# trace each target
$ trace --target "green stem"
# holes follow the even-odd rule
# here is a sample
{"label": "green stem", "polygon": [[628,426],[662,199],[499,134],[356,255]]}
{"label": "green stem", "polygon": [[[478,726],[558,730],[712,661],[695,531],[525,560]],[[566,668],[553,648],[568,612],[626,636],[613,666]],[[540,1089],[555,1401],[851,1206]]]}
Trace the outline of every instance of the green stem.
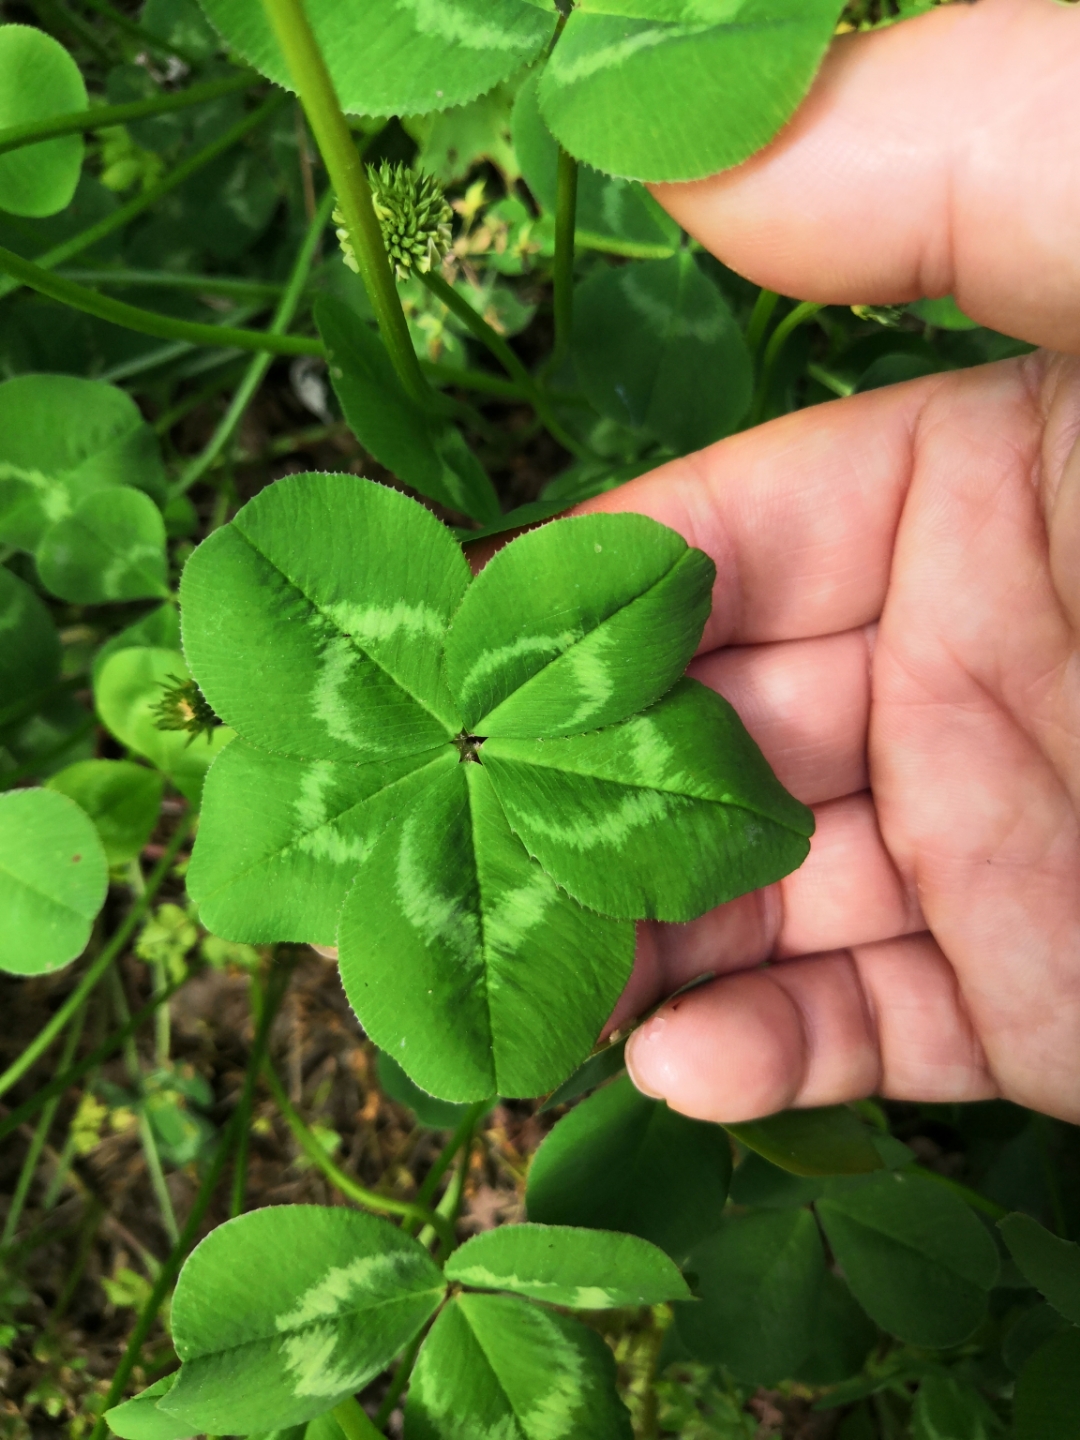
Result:
{"label": "green stem", "polygon": [[[0,1251],[5,1250],[15,1235],[24,1205],[59,1104],[60,1097],[56,1096],[45,1105],[28,1149],[13,1195],[0,1239]],[[76,1014],[66,1040],[59,1064],[62,1070],[70,1064],[82,1033],[85,1011],[85,1004]]]}
{"label": "green stem", "polygon": [[444,1242],[452,1248],[454,1239],[452,1227],[435,1213],[414,1203],[396,1200],[361,1185],[337,1166],[291,1104],[277,1075],[269,1062],[264,1062],[263,1072],[274,1098],[296,1141],[311,1161],[338,1190],[358,1204],[381,1213],[397,1215],[424,1225],[432,1225]]}
{"label": "green stem", "polygon": [[196,345],[231,348],[255,352],[265,351],[285,355],[311,354],[325,356],[325,351],[321,341],[311,338],[269,335],[265,332],[183,321],[109,298],[60,278],[0,246],[0,268],[34,290],[75,309],[137,332]]}
{"label": "green stem", "polygon": [[780,298],[778,293],[764,288],[759,291],[748,324],[745,337],[751,356],[755,361],[770,320]]}
{"label": "green stem", "polygon": [[374,1423],[380,1433],[387,1423],[410,1378],[418,1354],[426,1334],[422,1331],[413,1340],[403,1353],[394,1372],[385,1395],[374,1418]]}
{"label": "green stem", "polygon": [[223,372],[219,372],[214,378],[193,393],[187,395],[163,412],[153,423],[152,428],[158,436],[165,436],[171,428],[188,414],[240,378],[237,369],[238,365],[246,363],[239,359],[228,363]]}
{"label": "green stem", "polygon": [[103,1413],[116,1404],[122,1394],[133,1369],[139,1361],[143,1344],[149,1335],[161,1306],[194,1242],[234,1142],[238,1121],[235,1115],[223,1135],[216,1154],[205,1175],[180,1236],[162,1267],[139,1317],[103,1402],[102,1409],[88,1440],[104,1440],[109,1432]]}
{"label": "green stem", "polygon": [[[273,356],[264,352],[253,359],[228,408],[203,451],[188,464],[170,492],[172,496],[182,495],[206,473],[233,435],[272,363]],[[297,256],[285,290],[267,332],[272,335],[283,335],[292,321],[307,283],[318,247],[333,207],[333,192],[328,192],[318,206]]]}
{"label": "green stem", "polygon": [[754,403],[751,411],[750,426],[759,424],[763,419],[777,362],[787,340],[792,332],[819,312],[825,306],[814,302],[803,302],[796,306],[778,325],[770,338],[765,350]]}
{"label": "green stem", "polygon": [[[0,1095],[4,1094],[41,1056],[87,998],[125,945],[166,877],[180,849],[190,832],[193,821],[190,816],[181,822],[147,881],[145,889],[108,943],[64,1003],[22,1053],[0,1077]],[[160,1003],[160,997],[155,997],[155,1003]]]}
{"label": "green stem", "polygon": [[115,27],[144,46],[167,58],[174,56],[190,67],[196,67],[201,63],[201,59],[185,49],[162,39],[129,18],[118,10],[107,0],[82,0],[83,5],[110,21]]}
{"label": "green stem", "polygon": [[495,375],[480,370],[460,368],[436,362],[421,360],[421,367],[428,378],[438,384],[450,387],[454,386],[487,394],[513,403],[528,400],[529,396],[523,386]]}
{"label": "green stem", "polygon": [[182,273],[166,271],[114,268],[64,269],[62,278],[88,285],[112,285],[122,288],[149,287],[163,289],[183,289],[211,295],[221,295],[239,300],[262,299],[275,300],[283,293],[284,286],[279,283],[248,280],[231,277]]}
{"label": "green stem", "polygon": [[243,1210],[246,1186],[251,1114],[256,1084],[263,1065],[272,1024],[288,988],[295,960],[282,961],[280,948],[275,946],[274,957],[275,962],[265,993],[260,995],[257,978],[252,975],[251,990],[256,1018],[256,1040],[245,1075],[244,1085],[238,1106],[238,1133],[229,1218],[236,1218]]}
{"label": "green stem", "polygon": [[372,1421],[357,1400],[352,1397],[348,1397],[338,1405],[331,1412],[347,1440],[386,1440],[383,1432]]}
{"label": "green stem", "polygon": [[[134,1032],[130,1030],[123,1046],[125,1067],[137,1097],[138,1107],[137,1127],[141,1146],[163,1227],[171,1244],[175,1245],[179,1238],[179,1229],[167,1184],[156,1139],[145,1106],[143,1075],[134,1039]],[[109,981],[117,1018],[123,1027],[130,1026],[131,1016],[118,964],[114,964],[109,970]],[[160,1013],[160,992],[155,990],[155,997],[159,999],[159,1007],[155,1014]]]}
{"label": "green stem", "polygon": [[372,201],[364,163],[340,105],[324,59],[304,11],[303,0],[262,0],[264,9],[283,52],[296,89],[324,161],[381,334],[397,372],[408,393],[421,404],[431,405],[432,393],[423,376],[412,342]]}
{"label": "green stem", "polygon": [[553,272],[554,292],[555,344],[550,363],[551,370],[556,371],[568,355],[571,341],[573,317],[573,292],[578,169],[576,160],[560,147],[558,155],[555,248]]}
{"label": "green stem", "polygon": [[1010,1213],[1009,1210],[961,1183],[930,1169],[917,1165],[912,1165],[904,1168],[930,1180],[948,1190],[972,1208],[995,1220],[1000,1220]]}
{"label": "green stem", "polygon": [[160,1004],[168,1001],[184,982],[178,979],[170,985],[168,991],[160,997],[156,996],[131,1017],[130,1022],[101,1043],[83,1059],[56,1076],[0,1121],[0,1142],[29,1119],[54,1096],[62,1093],[92,1071],[124,1045],[128,1037],[134,1034],[145,1021],[151,1018]]}
{"label": "green stem", "polygon": [[469,303],[465,298],[435,270],[419,276],[426,288],[442,302],[491,353],[520,387],[551,435],[565,448],[580,459],[596,458],[565,430],[552,411],[548,399],[523,363],[508,344]]}
{"label": "green stem", "polygon": [[[52,270],[126,226],[129,222],[175,190],[208,164],[230,149],[284,104],[286,97],[279,94],[273,96],[232,126],[210,144],[198,151],[155,184],[93,225],[37,257],[34,262],[41,270]],[[0,299],[19,288],[16,281],[9,279],[0,284]]]}
{"label": "green stem", "polygon": [[98,106],[25,124],[0,128],[0,154],[45,140],[74,133],[88,132],[183,109],[251,88],[261,82],[261,77],[250,72],[191,87],[184,91],[139,101],[109,106]]}
{"label": "green stem", "polygon": [[[471,1141],[476,1126],[486,1112],[490,1102],[482,1101],[473,1104],[461,1119],[458,1126],[431,1166],[417,1194],[416,1204],[428,1207],[443,1176],[460,1150]],[[404,1227],[407,1233],[416,1233],[413,1224],[407,1222]]]}

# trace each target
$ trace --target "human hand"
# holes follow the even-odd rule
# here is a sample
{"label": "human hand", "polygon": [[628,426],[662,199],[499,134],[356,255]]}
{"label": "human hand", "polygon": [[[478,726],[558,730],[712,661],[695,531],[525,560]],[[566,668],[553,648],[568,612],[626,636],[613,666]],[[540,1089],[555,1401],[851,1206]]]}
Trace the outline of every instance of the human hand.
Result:
{"label": "human hand", "polygon": [[[802,411],[674,462],[581,508],[640,511],[674,527],[719,567],[712,616],[691,672],[732,700],[785,785],[816,810],[818,830],[806,865],[778,885],[735,901],[686,926],[643,926],[635,975],[613,1020],[618,1024],[707,970],[721,977],[669,1003],[630,1038],[627,1061],[638,1086],[691,1116],[733,1122],[789,1107],[829,1104],[871,1094],[939,1102],[1002,1097],[1080,1122],[1080,445],[1080,360],[1044,351],[1020,360],[919,381]],[[974,319],[1034,342],[1080,355],[1080,128],[1072,95],[1080,72],[1080,14],[1045,0],[982,0],[839,43],[800,115],[770,149],[733,173],[655,192],[678,220],[729,265],[779,292],[825,302],[886,304],[951,293]]]}

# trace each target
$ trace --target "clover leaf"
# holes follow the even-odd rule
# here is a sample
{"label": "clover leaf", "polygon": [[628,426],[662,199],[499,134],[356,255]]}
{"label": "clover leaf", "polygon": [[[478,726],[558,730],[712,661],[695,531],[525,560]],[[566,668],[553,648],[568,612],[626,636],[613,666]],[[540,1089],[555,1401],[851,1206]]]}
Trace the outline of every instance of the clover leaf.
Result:
{"label": "clover leaf", "polygon": [[425,1090],[454,1101],[541,1094],[559,1084],[588,1052],[631,972],[635,918],[684,920],[790,872],[806,855],[813,816],[781,787],[729,704],[684,674],[708,615],[715,567],[671,530],[639,515],[596,515],[556,521],[507,544],[474,580],[452,534],[416,501],[353,475],[290,476],[266,489],[199,547],[186,567],[181,588],[183,644],[190,670],[218,716],[237,733],[207,775],[202,822],[188,877],[190,892],[212,932],[232,940],[337,942],[345,991],[367,1033]]}

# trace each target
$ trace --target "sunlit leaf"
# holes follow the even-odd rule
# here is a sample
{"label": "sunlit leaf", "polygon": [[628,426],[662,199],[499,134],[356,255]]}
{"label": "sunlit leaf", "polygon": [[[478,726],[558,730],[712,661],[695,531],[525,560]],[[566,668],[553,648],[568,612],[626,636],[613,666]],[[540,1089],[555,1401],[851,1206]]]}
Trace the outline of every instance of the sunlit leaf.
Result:
{"label": "sunlit leaf", "polygon": [[95,491],[79,500],[70,514],[46,529],[35,556],[42,583],[55,594],[69,601],[88,604],[168,596],[165,524],[160,511],[148,495],[129,487],[115,491]]}
{"label": "sunlit leaf", "polygon": [[[42,121],[88,108],[87,92],[81,73],[73,58],[55,38],[32,25],[0,25],[0,128]],[[47,140],[0,155],[0,209],[22,216],[37,217],[49,216],[66,208],[74,193],[82,166],[85,145],[80,133]]]}
{"label": "sunlit leaf", "polygon": [[128,761],[95,759],[78,762],[60,771],[46,782],[47,787],[68,796],[91,818],[97,830],[110,865],[124,864],[138,855],[149,838],[158,817],[164,781],[162,775],[144,766]]}

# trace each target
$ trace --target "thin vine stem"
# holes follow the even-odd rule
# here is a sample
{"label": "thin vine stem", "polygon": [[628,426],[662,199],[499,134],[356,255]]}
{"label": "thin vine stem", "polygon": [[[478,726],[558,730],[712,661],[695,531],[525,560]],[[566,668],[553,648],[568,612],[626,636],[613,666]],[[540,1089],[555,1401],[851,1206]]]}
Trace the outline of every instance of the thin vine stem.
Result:
{"label": "thin vine stem", "polygon": [[777,292],[762,288],[756,298],[746,330],[745,339],[752,358],[756,360],[757,354],[763,341],[767,328],[780,297]]}
{"label": "thin vine stem", "polygon": [[335,1164],[288,1099],[280,1080],[268,1061],[264,1061],[263,1072],[275,1101],[301,1149],[330,1182],[343,1194],[368,1209],[417,1221],[422,1225],[431,1225],[444,1243],[453,1249],[454,1235],[452,1227],[443,1217],[414,1203],[396,1200],[365,1187],[344,1172]]}
{"label": "thin vine stem", "polygon": [[103,1041],[86,1057],[56,1076],[0,1121],[0,1141],[32,1117],[54,1096],[61,1093],[76,1083],[122,1047],[124,1043],[142,1024],[153,1016],[159,1005],[166,1002],[179,990],[185,980],[177,979],[162,995],[154,997],[132,1016],[129,1023]]}
{"label": "thin vine stem", "polygon": [[[155,184],[99,221],[35,258],[33,263],[43,270],[53,270],[122,228],[175,190],[211,162],[230,149],[286,103],[287,96],[276,94],[245,116],[211,143],[195,153]],[[21,282],[10,278],[0,283],[0,299],[18,289]]]}
{"label": "thin vine stem", "polygon": [[[170,492],[173,497],[185,494],[212,466],[239,426],[248,407],[259,388],[274,358],[271,354],[264,352],[253,358],[225,413],[204,449],[187,465]],[[267,333],[273,335],[284,335],[293,319],[308,281],[319,243],[329,220],[334,201],[333,192],[327,192],[318,205],[296,258],[287,284]]]}
{"label": "thin vine stem", "polygon": [[114,105],[93,107],[25,124],[0,128],[0,155],[45,140],[75,133],[89,132],[199,105],[261,84],[263,79],[252,71],[193,86],[186,90],[145,100]]}
{"label": "thin vine stem", "polygon": [[555,231],[555,250],[553,270],[554,296],[555,343],[550,363],[551,372],[557,371],[569,353],[573,321],[573,294],[578,175],[577,161],[560,146],[558,156]]}
{"label": "thin vine stem", "polygon": [[[61,1098],[57,1095],[44,1106],[16,1184],[0,1238],[0,1251],[6,1250],[15,1235],[24,1205]],[[61,1069],[66,1069],[71,1062],[82,1033],[86,1010],[85,1001],[75,1015],[66,1039],[59,1063]]]}
{"label": "thin vine stem", "polygon": [[[4,1094],[42,1055],[94,989],[125,945],[165,879],[180,849],[190,834],[193,820],[190,815],[181,821],[146,883],[146,887],[112,937],[64,1003],[22,1053],[0,1076],[0,1095]],[[155,997],[155,1005],[160,1002],[161,997]]]}
{"label": "thin vine stem", "polygon": [[285,286],[280,283],[241,279],[236,277],[186,273],[163,270],[132,269],[103,267],[70,269],[62,271],[62,278],[88,285],[112,285],[123,288],[151,287],[157,289],[181,289],[242,300],[261,299],[276,300],[283,294]]}
{"label": "thin vine stem", "polygon": [[231,1195],[230,1218],[242,1214],[246,1189],[251,1114],[256,1086],[265,1058],[271,1027],[289,986],[295,962],[294,952],[283,946],[273,948],[273,965],[265,992],[259,992],[257,979],[253,976],[251,981],[256,1021],[256,1037],[238,1105],[238,1134]]}
{"label": "thin vine stem", "polygon": [[798,305],[779,323],[768,341],[763,358],[755,399],[752,407],[750,425],[756,425],[762,421],[777,363],[788,338],[794,330],[817,314],[825,306],[814,302],[803,302]]}
{"label": "thin vine stem", "polygon": [[301,0],[262,0],[263,7],[277,38],[327,170],[384,343],[404,387],[414,400],[430,407],[434,396],[424,377],[414,349],[375,211],[362,159],[339,102],[329,71],[310,25]]}
{"label": "thin vine stem", "polygon": [[[489,1107],[489,1101],[480,1101],[473,1104],[465,1113],[456,1129],[431,1166],[417,1194],[416,1203],[427,1208],[443,1176],[460,1150],[470,1143],[477,1125]],[[414,1222],[406,1222],[404,1229],[411,1234],[416,1232]]]}
{"label": "thin vine stem", "polygon": [[596,458],[566,430],[553,412],[548,398],[523,363],[508,344],[480,314],[435,270],[419,275],[426,288],[442,302],[490,352],[519,386],[554,439],[579,459]]}
{"label": "thin vine stem", "polygon": [[254,352],[266,350],[276,354],[325,356],[325,349],[319,339],[284,335],[273,335],[265,332],[181,320],[115,300],[61,278],[0,246],[0,268],[29,287],[72,308],[125,328],[164,339],[182,341],[193,345],[231,348]]}

